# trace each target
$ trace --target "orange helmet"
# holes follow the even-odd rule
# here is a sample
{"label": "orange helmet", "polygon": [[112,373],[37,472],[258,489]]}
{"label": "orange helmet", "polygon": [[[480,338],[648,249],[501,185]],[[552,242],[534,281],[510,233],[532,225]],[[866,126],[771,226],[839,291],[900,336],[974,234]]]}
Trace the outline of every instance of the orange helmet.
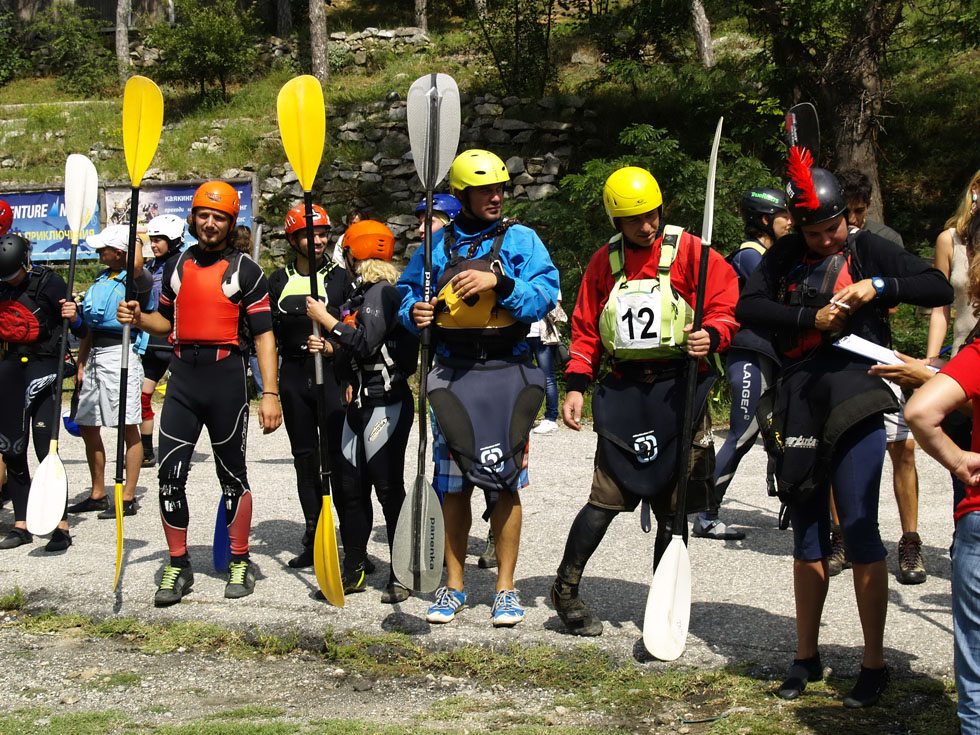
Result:
{"label": "orange helmet", "polygon": [[355,260],[364,260],[376,258],[388,261],[392,260],[394,249],[394,235],[387,226],[380,222],[372,220],[362,220],[350,226],[346,231],[343,238],[342,244],[345,249],[349,249],[352,256]]}
{"label": "orange helmet", "polygon": [[199,207],[214,209],[229,214],[232,219],[232,226],[234,226],[240,210],[240,200],[237,192],[232,186],[225,182],[215,180],[206,182],[197,189],[192,200],[191,209]]}
{"label": "orange helmet", "polygon": [[[305,230],[306,225],[305,210],[305,206],[301,203],[289,211],[286,216],[284,225],[286,234],[292,234],[300,230]],[[323,208],[318,205],[312,204],[313,214],[312,222],[314,227],[321,226],[330,226],[329,216]]]}

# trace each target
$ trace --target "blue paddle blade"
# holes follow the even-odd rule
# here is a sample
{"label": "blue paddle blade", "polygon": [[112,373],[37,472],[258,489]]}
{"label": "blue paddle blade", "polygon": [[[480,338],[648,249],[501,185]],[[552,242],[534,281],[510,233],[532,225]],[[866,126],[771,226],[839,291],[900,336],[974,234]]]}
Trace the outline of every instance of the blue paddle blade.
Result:
{"label": "blue paddle blade", "polygon": [[213,545],[213,561],[215,570],[220,573],[224,573],[228,570],[231,558],[231,553],[230,538],[228,530],[224,498],[222,494],[219,504],[216,518]]}

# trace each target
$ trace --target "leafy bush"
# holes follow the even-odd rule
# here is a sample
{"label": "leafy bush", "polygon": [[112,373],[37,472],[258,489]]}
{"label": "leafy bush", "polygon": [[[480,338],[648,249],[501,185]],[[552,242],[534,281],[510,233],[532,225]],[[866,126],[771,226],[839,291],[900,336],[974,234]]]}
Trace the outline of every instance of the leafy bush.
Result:
{"label": "leafy bush", "polygon": [[38,67],[48,66],[58,77],[59,85],[66,90],[86,95],[100,96],[114,91],[117,83],[115,57],[104,44],[99,30],[101,25],[94,19],[92,10],[67,2],[59,2],[38,15],[35,20],[28,28],[27,34],[36,50],[33,55],[34,65]]}
{"label": "leafy bush", "polygon": [[508,94],[520,96],[542,95],[556,72],[550,56],[550,36],[553,22],[554,0],[513,0],[509,2],[488,5],[486,14],[478,18],[477,23],[486,44],[486,52],[492,59],[504,91]]}
{"label": "leafy bush", "polygon": [[201,98],[205,97],[206,85],[218,81],[223,96],[227,94],[227,82],[236,78],[246,78],[251,74],[256,56],[254,45],[256,21],[251,8],[241,10],[235,0],[175,0],[175,26],[162,23],[153,26],[147,34],[147,43],[161,50],[161,63],[151,68],[150,73],[160,80],[190,86],[197,84]]}
{"label": "leafy bush", "polygon": [[0,87],[18,75],[26,66],[19,43],[19,35],[15,24],[16,18],[10,13],[0,12]]}

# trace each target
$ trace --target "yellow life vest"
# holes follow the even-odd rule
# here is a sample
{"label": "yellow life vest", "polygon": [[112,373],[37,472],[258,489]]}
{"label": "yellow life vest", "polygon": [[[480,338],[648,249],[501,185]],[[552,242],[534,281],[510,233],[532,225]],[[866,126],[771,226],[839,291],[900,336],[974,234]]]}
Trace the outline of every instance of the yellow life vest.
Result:
{"label": "yellow life vest", "polygon": [[686,355],[687,334],[683,327],[693,323],[693,308],[677,292],[670,283],[670,272],[684,228],[667,225],[662,238],[657,277],[627,280],[625,273],[622,234],[618,234],[609,241],[610,266],[615,283],[599,318],[599,332],[602,343],[609,354],[617,360],[640,360],[675,359]]}

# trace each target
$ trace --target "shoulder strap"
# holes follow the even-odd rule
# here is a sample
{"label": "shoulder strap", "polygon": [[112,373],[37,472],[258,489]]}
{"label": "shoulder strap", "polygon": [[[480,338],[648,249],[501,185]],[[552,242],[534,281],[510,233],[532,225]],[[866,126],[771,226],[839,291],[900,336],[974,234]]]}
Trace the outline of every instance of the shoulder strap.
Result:
{"label": "shoulder strap", "polygon": [[662,275],[666,271],[668,272],[676,257],[679,242],[684,232],[683,228],[672,225],[667,225],[664,230],[661,246],[660,260],[658,264],[658,272]]}
{"label": "shoulder strap", "polygon": [[737,250],[732,255],[732,257],[743,250],[752,250],[761,255],[765,255],[766,249],[761,243],[756,240],[747,240],[741,244]]}
{"label": "shoulder strap", "polygon": [[618,282],[624,275],[624,267],[625,263],[622,248],[622,234],[618,233],[608,241],[608,254],[611,272],[614,282]]}

